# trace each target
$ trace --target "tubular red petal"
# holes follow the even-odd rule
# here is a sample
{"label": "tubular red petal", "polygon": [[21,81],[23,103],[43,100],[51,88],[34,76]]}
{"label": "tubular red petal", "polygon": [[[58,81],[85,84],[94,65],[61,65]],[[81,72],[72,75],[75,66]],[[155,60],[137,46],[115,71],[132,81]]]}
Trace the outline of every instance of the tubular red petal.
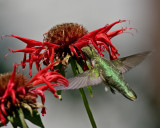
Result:
{"label": "tubular red petal", "polygon": [[7,113],[5,109],[4,103],[1,103],[1,109],[4,115],[7,116]]}
{"label": "tubular red petal", "polygon": [[80,49],[85,46],[89,44],[89,43],[88,39],[87,41],[85,40],[81,40],[81,39],[77,41],[74,45],[76,47],[79,49]]}
{"label": "tubular red petal", "polygon": [[38,79],[39,79],[40,76],[44,74],[54,65],[60,62],[58,61],[54,62],[53,64],[51,64],[38,72],[33,78],[32,76],[32,78],[27,84],[31,83]]}
{"label": "tubular red petal", "polygon": [[48,86],[47,85],[43,85],[41,86],[36,88],[36,90],[40,90],[44,92],[44,91],[48,89]]}
{"label": "tubular red petal", "polygon": [[[35,90],[37,94],[41,97],[42,104],[44,105],[45,103],[45,96],[43,90],[39,90],[38,88]],[[43,117],[46,113],[45,107],[44,106],[41,111]]]}
{"label": "tubular red petal", "polygon": [[51,43],[47,42],[43,42],[43,46],[51,47],[56,48],[56,47],[60,47],[60,45],[58,45]]}
{"label": "tubular red petal", "polygon": [[43,83],[43,80],[39,79],[37,80],[36,80],[33,82],[32,83],[33,86],[35,86]]}
{"label": "tubular red petal", "polygon": [[42,108],[42,111],[41,112],[43,117],[46,113],[46,109],[44,108]]}
{"label": "tubular red petal", "polygon": [[84,40],[84,41],[89,39],[89,38],[93,37],[100,31],[104,29],[104,27],[103,27],[101,28],[100,28],[89,33],[80,38],[77,42]]}
{"label": "tubular red petal", "polygon": [[11,76],[9,81],[7,85],[7,88],[3,96],[3,100],[4,99],[8,96],[8,94],[12,89],[14,85],[14,81],[16,69],[18,65],[16,64],[14,64],[14,68]]}
{"label": "tubular red petal", "polygon": [[27,53],[31,53],[35,51],[35,49],[33,48],[24,48],[26,49],[13,50],[12,49],[12,53],[21,52]]}
{"label": "tubular red petal", "polygon": [[71,53],[74,53],[75,54],[78,59],[79,57],[76,50],[73,46],[69,45],[69,46]]}
{"label": "tubular red petal", "polygon": [[102,33],[97,35],[96,36],[96,40],[101,41],[107,43],[109,44],[107,45],[109,45],[115,49],[116,50],[117,50],[115,46],[111,43],[110,39],[108,38],[106,34]]}
{"label": "tubular red petal", "polygon": [[54,95],[57,99],[59,97],[56,93],[56,89],[53,88],[49,81],[48,81],[43,77],[41,75],[41,79],[45,82],[43,83],[47,83],[46,84],[50,90]]}
{"label": "tubular red petal", "polygon": [[121,29],[107,33],[107,35],[110,39],[111,38],[115,36],[123,33],[125,31],[133,29],[131,28],[123,28]]}
{"label": "tubular red petal", "polygon": [[51,48],[51,54],[50,59],[51,65],[53,63],[54,59],[54,48]]}
{"label": "tubular red petal", "polygon": [[111,24],[106,26],[100,31],[99,31],[98,35],[100,33],[106,33],[115,25],[119,23],[125,22],[127,20],[120,20],[118,21],[117,21]]}
{"label": "tubular red petal", "polygon": [[26,94],[26,92],[25,88],[21,86],[22,87],[20,87],[15,91],[21,93],[24,95]]}
{"label": "tubular red petal", "polygon": [[[56,72],[49,72],[47,73],[46,73],[44,77],[45,77],[47,81],[52,82],[56,82],[64,84],[65,86],[69,86],[67,85],[69,84],[67,79],[60,74]],[[40,81],[39,80],[39,82],[40,82]]]}
{"label": "tubular red petal", "polygon": [[13,104],[17,103],[16,102],[16,98],[15,91],[13,88],[11,91],[11,96]]}
{"label": "tubular red petal", "polygon": [[43,91],[38,89],[38,88],[35,90],[37,94],[41,97],[42,104],[44,105],[45,101],[45,96]]}
{"label": "tubular red petal", "polygon": [[6,120],[4,116],[2,114],[0,110],[0,123],[4,125],[6,124]]}
{"label": "tubular red petal", "polygon": [[33,61],[31,59],[29,62],[29,75],[32,76],[32,69]]}
{"label": "tubular red petal", "polygon": [[42,46],[43,43],[39,41],[34,40],[22,37],[14,35],[5,35],[3,36],[13,37],[18,39],[26,43],[29,47],[38,46]]}
{"label": "tubular red petal", "polygon": [[22,62],[21,60],[21,64],[24,71],[26,64],[26,53],[24,53],[24,57]]}
{"label": "tubular red petal", "polygon": [[90,44],[91,44],[97,49],[98,53],[102,56],[104,56],[100,50],[98,46],[94,41],[93,39],[90,39]]}
{"label": "tubular red petal", "polygon": [[36,64],[36,67],[39,72],[41,69],[39,62],[34,63]]}

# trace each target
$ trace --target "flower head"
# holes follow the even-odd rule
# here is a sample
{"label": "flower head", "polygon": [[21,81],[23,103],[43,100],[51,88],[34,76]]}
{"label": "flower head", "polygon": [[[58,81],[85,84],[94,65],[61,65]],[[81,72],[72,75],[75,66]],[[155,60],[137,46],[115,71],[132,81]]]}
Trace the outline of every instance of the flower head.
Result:
{"label": "flower head", "polygon": [[[14,69],[12,73],[8,73],[2,74],[0,76],[0,107],[0,120],[1,124],[6,124],[6,120],[7,116],[11,115],[17,107],[19,107],[23,108],[27,106],[31,109],[37,109],[38,107],[36,100],[37,96],[37,94],[35,90],[33,88],[32,84],[27,84],[28,79],[27,78],[27,77],[22,74],[18,73],[16,73],[16,69],[17,65],[15,63],[14,68]],[[42,104],[41,107],[43,106]]]}
{"label": "flower head", "polygon": [[[106,48],[106,52],[107,50],[111,59],[116,59],[119,54],[118,51],[114,45],[112,44],[111,39],[116,36],[123,33],[125,31],[134,28],[124,28],[110,32],[109,32],[112,27],[117,24],[123,22],[125,22],[125,20],[120,20],[110,24],[98,29],[91,32],[89,32],[81,25],[74,23],[65,23],[54,27],[44,34],[44,38],[43,42],[38,41],[14,35],[5,35],[1,37],[7,36],[16,38],[22,41],[27,44],[26,48],[13,51],[13,50],[10,52],[14,53],[18,52],[22,52],[24,53],[24,57],[22,61],[21,60],[21,64],[24,70],[26,63],[29,63],[30,74],[32,77],[32,74],[31,69],[34,62],[38,71],[42,68],[40,66],[42,62],[46,65],[52,64],[53,63],[55,58],[62,60],[63,60],[66,55],[68,54],[72,56],[72,57],[76,56],[76,58],[82,57],[84,60],[85,58],[81,50],[81,48],[90,44],[92,44],[97,50],[100,55],[103,56],[103,52]],[[27,53],[29,57],[27,59]]]}
{"label": "flower head", "polygon": [[[27,106],[30,109],[35,109],[39,108],[39,104],[38,106],[36,100],[38,94],[41,98],[43,106],[42,104],[40,107],[42,107],[42,115],[46,114],[45,107],[44,108],[45,98],[44,91],[49,90],[57,97],[56,90],[52,87],[56,86],[60,86],[63,85],[68,86],[68,82],[66,78],[65,78],[60,74],[56,72],[52,71],[48,72],[48,70],[56,63],[54,63],[39,71],[32,79],[28,81],[28,79],[23,74],[17,73],[16,74],[16,69],[18,65],[14,64],[14,69],[12,73],[8,73],[2,74],[0,76],[0,121],[3,125],[4,124],[6,123],[6,118],[17,106],[22,108]],[[37,88],[32,88],[35,87],[36,85],[43,84],[44,84],[45,82],[45,85],[43,85]]]}
{"label": "flower head", "polygon": [[115,31],[109,32],[110,29],[115,25],[122,22],[125,22],[125,20],[120,20],[108,25],[88,33],[88,31],[81,25],[73,23],[66,23],[59,25],[56,26],[52,28],[47,32],[44,35],[44,42],[49,42],[55,44],[60,45],[60,47],[55,48],[55,52],[58,57],[60,57],[65,54],[68,53],[72,55],[76,54],[77,59],[81,53],[83,58],[83,55],[81,51],[81,48],[87,45],[91,44],[96,48],[99,53],[99,54],[103,56],[103,54],[102,52],[106,49],[108,52],[110,56],[110,59],[116,59],[119,54],[118,51],[115,46],[111,43],[111,39],[115,36],[120,34],[127,30],[131,29],[133,28],[123,28]]}

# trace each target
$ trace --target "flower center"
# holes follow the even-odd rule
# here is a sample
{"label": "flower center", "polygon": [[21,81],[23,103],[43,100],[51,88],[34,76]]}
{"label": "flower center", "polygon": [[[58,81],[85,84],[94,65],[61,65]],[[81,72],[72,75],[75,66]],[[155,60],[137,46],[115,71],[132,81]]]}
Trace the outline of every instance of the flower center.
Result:
{"label": "flower center", "polygon": [[81,25],[74,23],[65,23],[63,24],[57,25],[52,28],[46,33],[45,32],[44,42],[48,42],[61,45],[69,45],[73,43],[83,36],[89,32]]}
{"label": "flower center", "polygon": [[70,51],[68,46],[73,44],[79,39],[88,33],[88,32],[83,26],[76,23],[65,23],[63,24],[57,25],[52,28],[46,33],[44,35],[44,42],[48,42],[60,45],[60,46],[62,46],[54,51],[60,55],[64,52],[64,53],[68,53]]}
{"label": "flower center", "polygon": [[[4,93],[7,88],[8,83],[12,74],[13,73],[6,73],[4,74],[0,74],[0,96],[3,96]],[[25,82],[26,84],[27,80],[26,76],[22,75],[24,74],[18,74],[18,72],[15,76],[14,82],[15,86],[14,87],[15,91],[18,87],[22,86],[25,87],[26,86]]]}

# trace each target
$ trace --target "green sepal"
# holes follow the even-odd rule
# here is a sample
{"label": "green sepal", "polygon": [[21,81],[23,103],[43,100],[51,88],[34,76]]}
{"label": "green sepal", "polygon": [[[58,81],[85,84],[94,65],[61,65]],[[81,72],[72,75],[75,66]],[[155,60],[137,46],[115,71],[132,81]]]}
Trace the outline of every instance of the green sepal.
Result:
{"label": "green sepal", "polygon": [[70,58],[69,61],[71,65],[72,70],[74,75],[77,75],[78,73],[77,67],[75,63],[77,63],[74,59]]}
{"label": "green sepal", "polygon": [[17,108],[15,112],[15,114],[14,112],[11,117],[11,115],[9,116],[7,116],[7,118],[11,123],[14,128],[20,127],[23,128],[28,128],[28,127],[25,121],[24,114],[21,108]]}
{"label": "green sepal", "polygon": [[37,110],[31,110],[33,111],[32,115],[28,109],[23,108],[23,110],[25,118],[26,119],[33,123],[34,124],[42,128],[44,128],[44,126],[41,119],[40,115]]}
{"label": "green sepal", "polygon": [[21,102],[23,103],[20,104],[24,107],[23,108],[27,109],[30,113],[32,115],[33,115],[33,111],[31,107],[31,106],[26,103]]}
{"label": "green sepal", "polygon": [[93,95],[92,88],[93,87],[89,86],[87,88],[90,94],[91,98],[93,98]]}

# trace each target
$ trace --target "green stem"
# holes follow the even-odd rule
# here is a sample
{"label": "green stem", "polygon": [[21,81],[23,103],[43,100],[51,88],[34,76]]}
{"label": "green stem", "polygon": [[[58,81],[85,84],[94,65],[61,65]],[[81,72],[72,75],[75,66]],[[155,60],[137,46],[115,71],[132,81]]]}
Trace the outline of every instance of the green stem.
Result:
{"label": "green stem", "polygon": [[87,112],[89,118],[93,128],[97,128],[95,121],[90,108],[88,102],[87,98],[83,89],[84,88],[80,88],[79,90],[82,98],[83,100],[83,102]]}
{"label": "green stem", "polygon": [[[87,98],[83,89],[84,88],[80,88],[79,90],[84,104],[86,110],[89,118],[92,126],[93,128],[97,128],[93,115],[89,106],[89,104]],[[74,60],[72,60],[70,61],[72,69],[72,70],[74,74],[75,75],[76,75],[83,72],[83,70],[79,64]]]}

